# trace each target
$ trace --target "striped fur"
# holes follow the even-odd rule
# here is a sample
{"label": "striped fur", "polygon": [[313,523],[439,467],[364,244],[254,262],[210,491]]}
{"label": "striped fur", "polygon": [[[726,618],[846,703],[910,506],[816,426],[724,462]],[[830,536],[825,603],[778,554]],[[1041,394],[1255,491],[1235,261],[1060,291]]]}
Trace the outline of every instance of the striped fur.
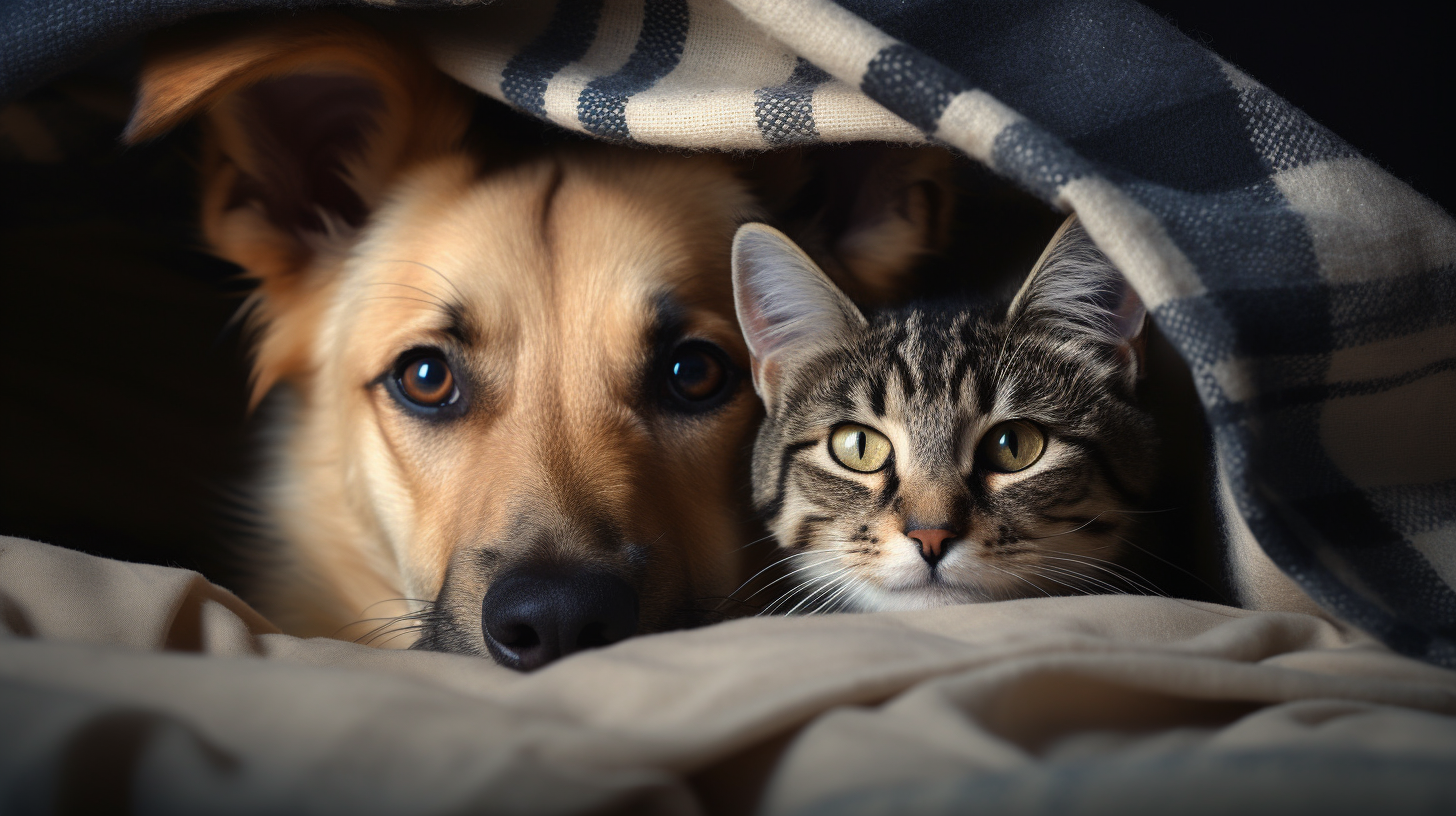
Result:
{"label": "striped fur", "polygon": [[[809,610],[913,608],[1056,593],[1139,589],[1139,582],[1116,563],[1134,534],[1132,515],[1151,489],[1156,459],[1153,422],[1134,400],[1143,309],[1125,282],[1072,218],[1011,304],[938,304],[883,311],[857,321],[835,314],[848,300],[824,297],[826,281],[787,240],[758,225],[742,228],[735,246],[735,294],[767,414],[753,451],[754,499],[792,564],[793,586],[777,603],[780,608]],[[975,459],[979,442],[993,426],[1010,419],[1030,420],[1046,432],[1048,445],[1038,462],[1017,473],[992,472]],[[885,468],[862,474],[838,464],[829,451],[830,434],[846,421],[868,426],[886,435],[895,448]],[[932,565],[907,531],[939,527],[956,533]],[[816,326],[815,341],[808,349],[775,342],[786,333],[801,334]],[[754,310],[753,304],[771,298],[779,308]],[[815,304],[831,314],[812,315]]]}

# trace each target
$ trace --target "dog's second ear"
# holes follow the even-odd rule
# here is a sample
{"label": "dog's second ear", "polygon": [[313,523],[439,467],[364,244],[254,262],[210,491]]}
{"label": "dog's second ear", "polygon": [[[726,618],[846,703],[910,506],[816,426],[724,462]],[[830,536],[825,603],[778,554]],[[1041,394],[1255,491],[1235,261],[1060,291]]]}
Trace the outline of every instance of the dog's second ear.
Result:
{"label": "dog's second ear", "polygon": [[463,138],[470,110],[457,91],[412,48],[346,17],[313,14],[284,22],[210,23],[178,30],[154,48],[140,74],[137,104],[124,136],[131,143],[155,137],[196,114],[206,115],[207,144],[203,161],[203,230],[214,251],[240,265],[270,290],[308,264],[323,238],[358,227],[378,203],[390,179],[408,164],[446,152]]}
{"label": "dog's second ear", "polygon": [[951,154],[942,148],[864,144],[817,148],[799,153],[769,154],[756,160],[750,175],[757,180],[773,220],[818,263],[834,282],[860,304],[877,307],[903,299],[913,288],[912,272],[920,259],[944,249],[948,241],[955,193],[949,180],[954,166]]}

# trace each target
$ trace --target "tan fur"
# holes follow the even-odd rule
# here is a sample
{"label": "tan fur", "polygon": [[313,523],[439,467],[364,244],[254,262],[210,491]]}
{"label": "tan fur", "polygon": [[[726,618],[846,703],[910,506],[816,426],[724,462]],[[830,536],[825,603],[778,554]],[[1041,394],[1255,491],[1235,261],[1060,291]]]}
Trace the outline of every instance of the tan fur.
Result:
{"label": "tan fur", "polygon": [[[277,428],[263,511],[282,545],[253,597],[288,633],[354,638],[369,630],[360,619],[390,617],[435,600],[462,620],[479,620],[481,599],[496,574],[530,557],[596,566],[629,577],[640,600],[640,632],[683,625],[683,613],[727,596],[741,579],[741,549],[753,528],[746,500],[746,456],[760,408],[747,384],[711,415],[684,419],[644,408],[643,374],[652,357],[657,303],[666,294],[679,306],[685,336],[715,342],[745,372],[750,362],[734,317],[728,251],[735,226],[762,213],[733,164],[721,157],[670,155],[584,145],[541,153],[508,167],[488,167],[460,146],[468,117],[466,98],[408,46],[343,17],[308,16],[284,25],[194,33],[165,46],[147,65],[128,139],[150,138],[194,114],[206,114],[202,224],[212,249],[260,282],[250,307],[257,330],[254,402],[281,384],[292,394]],[[322,230],[290,227],[259,188],[287,185],[243,91],[269,80],[306,74],[357,76],[379,92],[367,138],[348,156],[346,177],[369,217],[356,226],[325,217]],[[401,408],[381,384],[405,351],[424,346],[450,349],[465,365],[472,410],[450,423],[424,423]],[[461,315],[470,330],[464,341],[447,331]],[[880,266],[893,266],[893,254],[868,248]],[[899,255],[907,263],[921,248],[904,246]]]}
{"label": "tan fur", "polygon": [[[746,393],[707,425],[655,428],[633,409],[652,293],[665,289],[689,304],[688,333],[715,341],[747,365],[732,313],[725,247],[737,218],[752,204],[718,160],[585,152],[537,161],[478,181],[459,157],[420,167],[401,182],[400,194],[376,216],[365,246],[316,297],[328,304],[317,325],[310,377],[297,384],[303,402],[297,430],[287,441],[272,505],[286,540],[298,543],[299,585],[282,590],[274,611],[289,614],[291,631],[332,634],[382,598],[435,598],[457,552],[486,546],[511,558],[531,542],[515,541],[511,526],[522,509],[546,511],[570,522],[590,513],[614,519],[632,541],[653,542],[655,575],[643,579],[643,621],[664,621],[674,606],[730,593],[738,576],[733,556],[745,522],[733,477],[757,411]],[[382,390],[365,388],[403,351],[423,343],[441,343],[444,316],[429,298],[463,297],[483,336],[469,352],[490,411],[433,434],[399,412]],[[580,551],[570,557],[611,562],[614,554]],[[491,575],[478,574],[482,595]]]}

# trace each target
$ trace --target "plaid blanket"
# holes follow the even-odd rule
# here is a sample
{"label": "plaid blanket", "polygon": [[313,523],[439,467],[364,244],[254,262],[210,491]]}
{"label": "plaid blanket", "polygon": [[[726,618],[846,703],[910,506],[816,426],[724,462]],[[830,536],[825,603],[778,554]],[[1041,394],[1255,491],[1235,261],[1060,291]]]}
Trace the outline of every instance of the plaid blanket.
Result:
{"label": "plaid blanket", "polygon": [[[870,140],[941,143],[964,152],[1061,209],[1077,211],[1092,238],[1126,274],[1190,367],[1215,435],[1219,482],[1230,502],[1229,527],[1248,530],[1279,568],[1325,608],[1409,655],[1456,668],[1456,229],[1451,217],[1249,77],[1193,42],[1148,10],[1125,0],[999,3],[940,0],[560,0],[554,4],[517,2],[412,17],[444,70],[475,89],[563,127],[613,141],[692,148],[750,150],[804,142]],[[15,29],[0,14],[0,92],[12,92],[41,75],[33,47],[24,67],[9,56]]]}

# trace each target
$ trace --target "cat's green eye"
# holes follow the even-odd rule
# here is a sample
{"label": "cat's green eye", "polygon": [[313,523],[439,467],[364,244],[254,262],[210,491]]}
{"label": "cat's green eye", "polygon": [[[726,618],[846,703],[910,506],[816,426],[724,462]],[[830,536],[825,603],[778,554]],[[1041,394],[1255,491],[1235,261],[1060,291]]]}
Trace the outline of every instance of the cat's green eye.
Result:
{"label": "cat's green eye", "polygon": [[1009,473],[1021,471],[1029,467],[1039,459],[1045,449],[1046,437],[1042,430],[1030,422],[1019,420],[1011,420],[995,425],[983,438],[978,449],[978,457],[984,466],[994,471]]}
{"label": "cat's green eye", "polygon": [[892,446],[888,438],[874,429],[855,424],[846,424],[834,429],[829,441],[829,447],[832,457],[842,465],[852,470],[868,473],[877,471],[885,465],[892,451]]}

